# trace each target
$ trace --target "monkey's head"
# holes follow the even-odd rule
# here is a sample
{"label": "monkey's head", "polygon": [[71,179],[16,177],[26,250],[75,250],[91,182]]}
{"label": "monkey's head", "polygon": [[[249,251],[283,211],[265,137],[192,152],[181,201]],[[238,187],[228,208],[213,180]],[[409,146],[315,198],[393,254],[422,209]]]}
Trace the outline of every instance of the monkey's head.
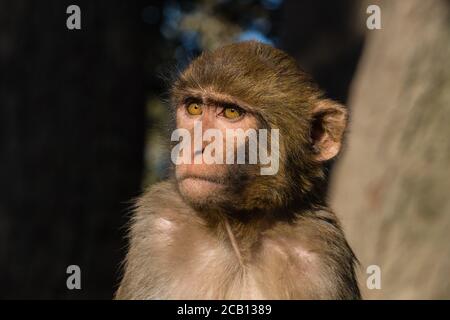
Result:
{"label": "monkey's head", "polygon": [[[244,42],[225,46],[212,52],[205,52],[193,61],[178,77],[171,90],[171,103],[174,108],[176,126],[183,133],[190,133],[189,137],[184,135],[182,140],[187,143],[184,151],[179,153],[186,161],[175,166],[175,177],[179,192],[186,201],[196,208],[227,210],[233,212],[278,210],[296,204],[314,202],[315,187],[323,178],[323,163],[338,154],[346,124],[346,111],[342,106],[331,100],[323,98],[323,94],[305,73],[297,65],[294,59],[276,48],[256,42]],[[250,128],[256,131],[257,151],[251,133],[238,142],[238,138],[227,139],[227,132],[231,130],[241,129],[248,134]],[[239,150],[244,150],[245,163],[237,161]],[[263,141],[267,141],[267,150],[260,150],[265,147]],[[259,129],[266,129],[267,136]],[[250,161],[252,154],[257,161]],[[206,154],[209,160],[205,161]]]}

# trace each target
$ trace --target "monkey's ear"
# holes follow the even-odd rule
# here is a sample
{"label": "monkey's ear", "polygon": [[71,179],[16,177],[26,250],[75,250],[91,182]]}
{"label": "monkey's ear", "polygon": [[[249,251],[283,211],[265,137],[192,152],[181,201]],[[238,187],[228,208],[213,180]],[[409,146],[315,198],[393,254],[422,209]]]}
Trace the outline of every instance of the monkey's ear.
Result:
{"label": "monkey's ear", "polygon": [[347,112],[345,107],[330,99],[322,99],[314,106],[311,130],[311,138],[313,145],[313,150],[315,154],[315,159],[318,161],[325,161],[335,157],[338,153],[341,147],[343,136],[347,123]]}

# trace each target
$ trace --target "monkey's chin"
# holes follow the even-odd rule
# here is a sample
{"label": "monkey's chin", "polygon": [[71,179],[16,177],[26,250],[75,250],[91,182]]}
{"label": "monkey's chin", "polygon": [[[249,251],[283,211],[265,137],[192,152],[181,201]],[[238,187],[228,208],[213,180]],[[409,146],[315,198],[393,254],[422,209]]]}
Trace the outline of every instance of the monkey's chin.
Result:
{"label": "monkey's chin", "polygon": [[209,197],[210,195],[214,195],[217,192],[223,191],[225,189],[225,185],[223,184],[199,178],[190,177],[182,180],[179,184],[179,188],[181,193],[191,198],[196,199],[201,199]]}

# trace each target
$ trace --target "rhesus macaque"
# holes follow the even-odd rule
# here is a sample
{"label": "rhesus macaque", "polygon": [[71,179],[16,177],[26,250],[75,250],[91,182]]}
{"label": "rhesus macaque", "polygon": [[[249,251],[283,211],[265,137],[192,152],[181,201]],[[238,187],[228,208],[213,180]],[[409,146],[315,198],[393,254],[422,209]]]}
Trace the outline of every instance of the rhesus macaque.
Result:
{"label": "rhesus macaque", "polygon": [[[356,259],[345,238],[337,218],[326,205],[323,192],[324,178],[324,162],[334,157],[339,151],[347,119],[346,109],[339,104],[323,97],[322,93],[289,55],[270,46],[256,42],[244,42],[225,46],[199,56],[180,74],[170,91],[175,126],[193,133],[196,121],[200,121],[203,130],[216,129],[225,134],[226,129],[279,129],[279,168],[275,174],[261,174],[262,164],[194,163],[176,164],[170,179],[152,186],[137,202],[129,233],[129,249],[124,266],[124,275],[116,295],[116,299],[360,299],[360,294],[355,275]],[[205,152],[208,143],[203,141],[200,150],[189,150],[188,158],[193,159]]]}

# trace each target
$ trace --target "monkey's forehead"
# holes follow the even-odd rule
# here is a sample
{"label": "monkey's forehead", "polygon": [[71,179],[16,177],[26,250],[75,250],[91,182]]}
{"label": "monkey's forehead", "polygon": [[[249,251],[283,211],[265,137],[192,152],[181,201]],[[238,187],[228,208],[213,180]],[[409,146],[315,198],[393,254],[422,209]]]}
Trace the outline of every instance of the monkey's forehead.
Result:
{"label": "monkey's forehead", "polygon": [[265,106],[282,101],[287,108],[291,105],[297,107],[309,99],[320,95],[318,88],[311,80],[309,76],[299,68],[295,60],[287,54],[280,50],[265,44],[252,41],[228,45],[211,52],[205,52],[197,58],[181,73],[172,90],[175,100],[191,92],[212,92],[233,97],[249,105]]}

